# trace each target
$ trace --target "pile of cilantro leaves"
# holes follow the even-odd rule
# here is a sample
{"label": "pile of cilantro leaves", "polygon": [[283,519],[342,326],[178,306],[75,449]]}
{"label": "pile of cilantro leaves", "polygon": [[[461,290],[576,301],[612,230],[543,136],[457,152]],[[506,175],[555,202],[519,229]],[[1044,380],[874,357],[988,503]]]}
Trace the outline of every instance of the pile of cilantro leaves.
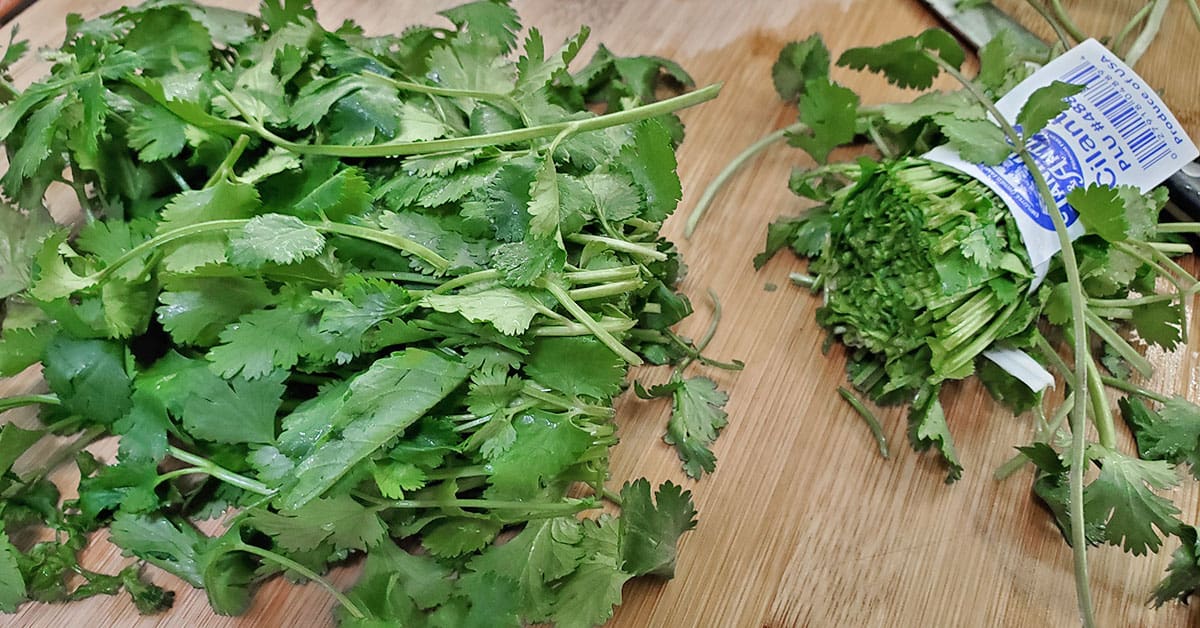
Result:
{"label": "pile of cilantro leaves", "polygon": [[[689,220],[690,232],[727,177],[776,139],[803,150],[817,165],[797,168],[789,181],[792,192],[814,203],[802,215],[781,217],[768,228],[766,250],[753,260],[757,269],[785,247],[809,261],[808,273],[795,273],[793,281],[823,295],[817,318],[834,340],[846,344],[848,380],[875,403],[907,405],[909,441],[916,450],[935,448],[949,468],[948,483],[964,473],[939,396],[943,382],[977,376],[995,398],[1018,414],[1032,413],[1032,438],[995,474],[1001,478],[1033,463],[1033,491],[1073,548],[1077,591],[1084,626],[1094,625],[1086,562],[1086,547],[1109,543],[1135,555],[1158,551],[1174,535],[1183,543],[1149,602],[1157,606],[1176,598],[1184,602],[1200,591],[1200,556],[1196,528],[1183,522],[1179,508],[1163,492],[1179,485],[1183,470],[1200,479],[1200,406],[1180,396],[1149,391],[1138,383],[1153,371],[1141,348],[1153,345],[1169,351],[1184,345],[1188,306],[1200,284],[1174,257],[1192,251],[1178,234],[1200,232],[1200,223],[1173,223],[1159,216],[1168,198],[1162,187],[1144,194],[1132,186],[1088,185],[1067,195],[1088,233],[1071,243],[1059,213],[1051,211],[1063,248],[1036,289],[1028,256],[1001,200],[978,181],[919,156],[946,143],[968,160],[993,166],[1009,160],[1023,163],[1036,181],[1042,178],[1026,142],[1066,109],[1083,86],[1057,82],[1033,92],[1015,121],[1004,121],[994,103],[1033,71],[1075,43],[1068,36],[1041,55],[1020,49],[1006,30],[979,51],[979,71],[973,78],[964,75],[965,52],[950,33],[934,29],[877,46],[848,49],[835,64],[879,74],[898,87],[922,91],[912,101],[864,106],[856,93],[830,79],[833,57],[818,34],[783,47],[771,74],[780,99],[798,105],[799,121],[753,144],[718,176]],[[980,354],[996,346],[1027,350],[1065,385],[1065,400],[1035,392]],[[844,163],[828,161],[836,148],[867,145],[874,154]],[[1121,415],[1137,440],[1136,453],[1119,449],[1115,417]],[[867,421],[886,452],[877,417],[849,391],[841,391]],[[945,73],[961,84],[958,91],[930,90],[936,77]],[[1057,207],[1042,179],[1043,204]],[[1115,409],[1108,398],[1114,390],[1121,396]]]}
{"label": "pile of cilantro leaves", "polygon": [[[518,626],[535,621],[583,627],[606,622],[631,577],[673,575],[678,538],[697,524],[690,493],[668,481],[654,490],[645,479],[607,490],[609,451],[617,442],[613,405],[631,364],[675,365],[670,382],[641,393],[675,400],[666,436],[692,478],[714,470],[712,442],[726,422],[725,395],[706,377],[683,377],[691,362],[738,369],[700,356],[703,347],[670,331],[693,307],[675,288],[684,271],[678,251],[658,233],[681,196],[674,155],[683,130],[673,112],[716,96],[715,86],[655,102],[660,79],[691,88],[689,75],[666,58],[615,56],[604,47],[577,72],[567,70],[588,35],[586,27],[554,49],[532,28],[518,47],[519,17],[506,1],[482,0],[444,11],[447,27],[411,27],[399,35],[367,36],[351,21],[327,31],[306,2],[264,0],[258,16],[198,5],[186,0],[156,0],[89,20],[71,15],[62,47],[45,52],[51,72],[23,90],[6,73],[26,47],[11,41],[0,63],[0,132],[9,165],[0,183],[0,377],[40,364],[50,392],[0,400],[0,411],[37,403],[40,427],[0,426],[0,612],[29,600],[60,602],[126,590],[143,613],[168,608],[174,595],[144,580],[137,562],[113,576],[83,569],[76,558],[93,531],[104,529],[124,552],[204,590],[215,612],[235,615],[248,608],[256,584],[276,574],[321,582],[339,602],[337,617],[346,625]],[[16,465],[23,452],[48,435],[75,435],[64,454],[80,471],[76,497],[65,500],[46,476],[55,463]],[[49,187],[73,188],[84,215],[76,229],[54,224],[44,204]],[[329,567],[365,553],[365,566],[355,587],[339,592],[320,577]],[[99,460],[84,448],[105,435],[119,438],[116,460]],[[202,534],[195,522],[221,517],[217,535]],[[51,541],[22,542],[47,527]]]}

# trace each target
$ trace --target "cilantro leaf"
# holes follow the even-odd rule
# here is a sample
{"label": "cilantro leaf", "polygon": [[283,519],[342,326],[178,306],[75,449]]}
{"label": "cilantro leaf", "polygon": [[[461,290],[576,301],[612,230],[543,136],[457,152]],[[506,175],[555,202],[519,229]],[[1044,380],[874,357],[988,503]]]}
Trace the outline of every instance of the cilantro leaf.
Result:
{"label": "cilantro leaf", "polygon": [[1162,542],[1154,527],[1166,535],[1175,533],[1181,524],[1177,517],[1179,510],[1168,500],[1154,493],[1150,489],[1165,489],[1177,485],[1178,479],[1169,463],[1157,460],[1145,461],[1130,457],[1116,451],[1099,448],[1100,475],[1084,490],[1084,504],[1085,520],[1101,522],[1104,527],[1103,538],[1110,544],[1122,546],[1126,551],[1139,555],[1158,550]]}
{"label": "cilantro leaf", "polygon": [[942,114],[935,116],[934,120],[948,139],[950,146],[957,150],[965,161],[990,165],[999,165],[1012,154],[1013,149],[1000,127],[988,120],[962,120],[954,116]]}
{"label": "cilantro leaf", "polygon": [[255,268],[267,263],[290,264],[320,253],[325,243],[324,237],[314,228],[295,217],[277,214],[269,214],[252,218],[242,230],[230,239],[230,262],[240,266]]}
{"label": "cilantro leaf", "polygon": [[671,392],[673,399],[673,408],[664,441],[675,447],[686,472],[690,477],[699,478],[706,472],[711,473],[715,468],[715,456],[709,448],[728,421],[724,408],[729,396],[716,388],[716,383],[706,377],[695,377],[687,379],[676,377],[663,388]]}
{"label": "cilantro leaf", "polygon": [[1156,587],[1150,600],[1154,607],[1158,608],[1174,599],[1187,604],[1192,596],[1200,589],[1200,547],[1197,529],[1189,525],[1181,525],[1177,533],[1182,545],[1173,553],[1171,561],[1167,568],[1167,575]]}
{"label": "cilantro leaf", "polygon": [[162,517],[117,513],[110,528],[111,541],[123,549],[127,555],[133,555],[177,576],[195,587],[203,586],[201,555],[207,546],[207,539],[192,527],[188,526],[181,527]]}
{"label": "cilantro leaf", "polygon": [[537,621],[549,618],[553,605],[552,582],[573,572],[584,554],[579,544],[582,539],[581,524],[573,519],[558,517],[528,524],[521,532],[506,543],[492,547],[468,563],[470,569],[483,575],[492,574],[509,579],[518,584],[521,607],[531,619]]}
{"label": "cilantro leaf", "polygon": [[275,513],[260,509],[251,511],[247,519],[248,523],[272,537],[279,545],[292,552],[302,552],[314,549],[327,540],[337,549],[366,549],[379,543],[384,537],[385,529],[374,508],[366,508],[347,495],[338,495],[333,497],[314,499],[299,509]]}
{"label": "cilantro leaf", "polygon": [[96,423],[109,424],[123,416],[131,408],[132,381],[126,370],[125,349],[117,343],[94,339],[78,339],[60,333],[47,347],[43,362],[43,372],[48,384],[66,409]]}
{"label": "cilantro leaf", "polygon": [[797,100],[807,92],[809,82],[818,79],[828,79],[831,60],[830,54],[819,34],[814,33],[804,40],[790,42],[782,48],[771,72],[776,91],[782,100],[787,101]]}
{"label": "cilantro leaf", "polygon": [[515,46],[520,25],[518,14],[506,0],[476,0],[438,13],[449,20],[461,31],[468,31],[492,38],[503,45],[502,52],[510,50]]}
{"label": "cilantro leaf", "polygon": [[32,282],[31,269],[32,263],[40,248],[41,239],[50,231],[50,222],[33,215],[25,215],[0,201],[0,300],[12,295],[29,287]]}
{"label": "cilantro leaf", "polygon": [[279,369],[288,369],[296,365],[300,356],[311,346],[305,344],[306,338],[302,332],[308,325],[309,314],[286,304],[280,304],[273,308],[255,310],[240,317],[219,333],[221,344],[212,348],[208,354],[213,370],[225,378],[231,378],[239,374],[248,379],[255,379]]}
{"label": "cilantro leaf", "polygon": [[19,551],[13,545],[4,531],[0,529],[0,612],[9,613],[15,612],[22,601],[26,600],[26,593],[25,582],[20,571],[18,559]]}
{"label": "cilantro leaf", "polygon": [[795,133],[788,136],[789,144],[799,147],[807,152],[819,163],[824,163],[833,149],[851,141],[855,136],[859,98],[855,92],[822,78],[809,81],[800,100],[800,120],[809,127],[809,133]]}
{"label": "cilantro leaf", "polygon": [[431,525],[428,530],[423,530],[422,546],[435,556],[443,558],[454,558],[477,552],[488,546],[496,538],[503,524],[497,520],[460,517],[450,517]]}
{"label": "cilantro leaf", "polygon": [[439,312],[458,313],[471,322],[479,323],[484,322],[491,323],[500,332],[509,335],[519,335],[526,331],[542,306],[530,292],[511,288],[498,287],[475,292],[469,292],[454,294],[431,294],[422,299],[423,304]]}
{"label": "cilantro leaf", "polygon": [[915,450],[923,451],[935,446],[950,469],[945,482],[950,483],[960,479],[963,469],[958,458],[938,395],[941,387],[927,387],[921,389],[914,400],[909,416],[909,439]]}
{"label": "cilantro leaf", "polygon": [[632,143],[623,148],[619,156],[619,162],[631,175],[644,194],[645,202],[641,218],[655,222],[662,221],[673,212],[682,196],[681,184],[676,173],[677,164],[670,135],[664,125],[655,119],[648,119],[634,126]]}
{"label": "cilantro leaf", "polygon": [[941,29],[929,29],[920,35],[901,38],[875,47],[864,47],[848,49],[839,58],[836,64],[858,70],[866,68],[873,72],[882,73],[889,82],[904,88],[926,89],[932,85],[933,80],[940,72],[940,67],[930,56],[935,54],[957,70],[965,60],[965,53],[952,35]]}
{"label": "cilantro leaf", "polygon": [[1086,86],[1066,83],[1059,81],[1053,81],[1048,85],[1035,90],[1021,108],[1016,121],[1025,137],[1031,137],[1041,131],[1046,125],[1050,121],[1070,107],[1070,98],[1082,92]]}
{"label": "cilantro leaf", "polygon": [[[573,396],[586,396],[598,399],[609,399],[618,392],[626,370],[624,362],[602,343],[590,336],[567,338],[540,338],[534,345],[525,367],[526,373],[540,384]],[[572,364],[572,368],[565,370],[560,367],[566,363]]]}
{"label": "cilantro leaf", "polygon": [[491,472],[489,496],[512,498],[526,498],[535,496],[541,489],[563,471],[574,464],[593,442],[592,436],[566,418],[541,412],[530,412],[517,417],[512,424],[515,431],[515,439],[509,447],[490,459]]}
{"label": "cilantro leaf", "polygon": [[690,491],[683,491],[681,487],[670,482],[660,485],[652,501],[650,483],[643,478],[627,484],[621,489],[622,503],[622,515],[619,521],[622,570],[634,575],[650,574],[668,578],[674,577],[678,540],[682,534],[696,527],[696,511],[692,503]]}
{"label": "cilantro leaf", "polygon": [[598,520],[586,520],[582,522],[583,538],[580,544],[584,551],[579,567],[565,580],[558,591],[558,602],[555,609],[554,618],[557,626],[585,628],[603,624],[612,617],[614,606],[621,604],[623,584],[634,576],[621,569],[619,526],[617,520],[603,516]]}
{"label": "cilantro leaf", "polygon": [[1131,322],[1139,337],[1145,342],[1157,345],[1167,350],[1172,350],[1185,340],[1183,331],[1186,320],[1183,304],[1179,302],[1163,301],[1156,301],[1132,308],[1133,317]]}
{"label": "cilantro leaf", "polygon": [[350,384],[351,399],[328,422],[341,428],[341,437],[320,440],[308,455],[298,462],[294,477],[280,497],[280,506],[287,510],[295,510],[322,494],[355,464],[377,450],[422,416],[426,411],[460,385],[470,372],[462,365],[424,350],[410,349],[379,360]]}
{"label": "cilantro leaf", "polygon": [[1119,242],[1129,239],[1146,239],[1152,234],[1157,221],[1157,216],[1166,199],[1165,191],[1160,188],[1147,197],[1142,195],[1134,186],[1122,186],[1112,187],[1099,184],[1092,184],[1085,187],[1075,187],[1067,196],[1067,200],[1079,214],[1080,219],[1089,230],[1109,242]]}

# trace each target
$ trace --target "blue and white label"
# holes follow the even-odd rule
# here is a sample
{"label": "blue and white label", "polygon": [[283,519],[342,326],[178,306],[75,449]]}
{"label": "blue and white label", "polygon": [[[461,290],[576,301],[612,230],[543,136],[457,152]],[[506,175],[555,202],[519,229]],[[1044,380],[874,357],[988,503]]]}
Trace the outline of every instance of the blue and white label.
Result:
{"label": "blue and white label", "polygon": [[[1156,93],[1122,61],[1096,41],[1089,39],[1042,67],[997,102],[997,110],[1012,124],[1031,93],[1056,81],[1086,86],[1082,92],[1070,98],[1068,108],[1026,143],[1049,187],[1072,240],[1085,232],[1065,197],[1073,188],[1092,184],[1131,185],[1146,193],[1198,156],[1200,152]],[[1024,162],[1015,155],[996,167],[966,162],[952,149],[944,145],[926,153],[925,158],[953,167],[983,182],[1005,201],[1015,218],[1031,262],[1041,279],[1050,259],[1062,249],[1051,218]]]}

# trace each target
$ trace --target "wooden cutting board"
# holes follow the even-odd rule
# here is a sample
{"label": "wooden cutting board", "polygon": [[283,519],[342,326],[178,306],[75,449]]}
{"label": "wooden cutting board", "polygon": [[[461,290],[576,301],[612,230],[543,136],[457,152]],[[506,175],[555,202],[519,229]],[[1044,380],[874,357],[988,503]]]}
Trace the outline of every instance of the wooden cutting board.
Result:
{"label": "wooden cutting board", "polygon": [[[701,525],[683,540],[677,578],[669,582],[642,581],[628,585],[612,626],[1069,626],[1078,623],[1069,550],[1045,514],[1031,500],[1029,470],[998,483],[991,472],[1032,434],[1031,421],[1006,414],[973,382],[948,387],[943,397],[966,473],[957,485],[943,485],[944,471],[933,457],[914,454],[905,444],[903,416],[896,410],[882,412],[893,459],[881,460],[867,429],[834,392],[844,381],[844,360],[837,348],[822,356],[823,333],[813,320],[817,299],[786,280],[802,264],[783,254],[757,274],[750,263],[772,218],[804,207],[785,188],[790,169],[807,163],[782,146],[770,151],[733,182],[692,241],[682,240],[683,214],[669,220],[666,233],[678,242],[691,269],[684,285],[699,313],[683,325],[682,333],[696,335],[709,323],[706,289],[715,289],[725,304],[725,317],[710,352],[720,359],[741,358],[748,364],[742,373],[708,372],[730,393],[730,424],[717,445],[718,471],[698,483],[684,480],[673,452],[660,441],[669,407],[627,396],[617,405],[623,443],[614,451],[613,484],[638,476],[682,482],[695,492]],[[583,23],[593,26],[593,39],[623,54],[659,54],[679,60],[701,84],[725,82],[721,98],[683,114],[689,133],[678,158],[685,191],[681,214],[690,209],[703,187],[743,146],[794,119],[794,110],[778,103],[769,79],[770,67],[783,43],[820,31],[835,54],[850,46],[879,43],[933,26],[935,21],[913,0],[603,0],[516,0],[526,24],[538,26],[550,41],[561,40]],[[27,604],[15,615],[0,616],[0,626],[320,626],[332,624],[330,596],[314,585],[296,586],[277,579],[260,589],[248,614],[231,619],[212,615],[202,593],[158,572],[155,580],[178,592],[175,608],[162,615],[140,618],[125,597],[94,599],[66,606]],[[1090,552],[1097,614],[1105,626],[1185,626],[1200,622],[1200,612],[1176,605],[1152,612],[1144,603],[1169,560],[1174,541],[1161,556],[1136,558],[1108,547]],[[372,33],[395,32],[412,23],[436,21],[435,11],[453,4],[445,1],[330,1],[316,2],[326,26],[354,17]],[[1198,129],[1196,72],[1172,72],[1171,66],[1197,59],[1194,31],[1179,30],[1190,51],[1175,53],[1162,44],[1145,57],[1150,81],[1162,87],[1195,138]],[[35,47],[61,42],[67,12],[93,16],[119,5],[115,0],[40,0],[16,21]],[[1149,387],[1199,398],[1197,342],[1175,353],[1151,355],[1159,370]],[[837,77],[875,103],[906,96],[880,79],[838,71]],[[91,568],[113,571],[130,561],[100,541],[85,559]],[[1124,11],[1129,2],[1083,0],[1090,20],[1103,20],[1106,11]],[[1195,523],[1198,491],[1191,485],[1175,494],[1188,523]],[[15,394],[39,386],[36,372],[0,384],[0,395]],[[43,68],[28,61],[17,67],[18,83],[27,85]],[[331,576],[343,588],[354,581],[357,567],[349,565]]]}

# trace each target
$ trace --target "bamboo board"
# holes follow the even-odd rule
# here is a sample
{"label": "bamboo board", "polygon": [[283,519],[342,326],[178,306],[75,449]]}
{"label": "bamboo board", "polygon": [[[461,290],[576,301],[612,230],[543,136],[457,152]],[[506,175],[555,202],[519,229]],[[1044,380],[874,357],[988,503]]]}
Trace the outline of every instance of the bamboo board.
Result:
{"label": "bamboo board", "polygon": [[[622,440],[613,457],[614,484],[636,476],[683,481],[696,495],[702,523],[684,541],[675,581],[630,583],[611,626],[1068,626],[1078,623],[1069,551],[1046,515],[1032,502],[1028,470],[1001,484],[990,475],[1033,432],[1030,420],[1008,416],[974,383],[948,387],[943,398],[967,473],[955,486],[943,485],[944,471],[932,457],[916,455],[904,445],[904,418],[897,410],[881,414],[894,455],[882,461],[868,430],[834,392],[844,381],[844,359],[836,349],[822,356],[823,334],[812,318],[818,301],[786,280],[802,264],[783,254],[756,274],[749,260],[761,248],[767,224],[778,215],[803,209],[785,185],[798,154],[782,147],[770,151],[735,179],[693,240],[682,240],[683,214],[668,222],[667,234],[678,242],[691,269],[684,287],[699,312],[682,327],[683,334],[697,336],[708,323],[706,289],[715,289],[726,305],[722,325],[709,352],[720,359],[741,358],[748,364],[742,373],[707,372],[731,393],[730,423],[717,444],[718,472],[697,483],[684,480],[674,453],[660,440],[669,407],[627,396],[618,403]],[[691,208],[703,187],[743,146],[794,119],[795,110],[777,103],[768,72],[782,44],[820,31],[835,54],[850,46],[879,43],[933,26],[935,21],[914,0],[604,0],[516,0],[525,23],[539,27],[549,42],[562,40],[584,22],[594,29],[589,51],[601,41],[619,54],[661,54],[679,60],[701,84],[725,82],[720,99],[682,114],[689,132],[679,157],[685,193],[680,215]],[[140,618],[126,598],[100,598],[65,606],[26,604],[17,615],[0,616],[0,625],[25,626],[330,626],[332,599],[315,585],[295,586],[278,579],[260,589],[248,614],[235,618],[213,616],[202,593],[160,572],[154,579],[179,593],[174,610],[162,615]],[[1098,616],[1105,626],[1185,626],[1200,622],[1200,614],[1181,605],[1150,611],[1144,603],[1170,557],[1136,558],[1107,547],[1090,553]],[[374,34],[436,20],[435,12],[451,1],[316,2],[326,26],[352,16]],[[1152,84],[1169,85],[1168,100],[1196,138],[1200,80],[1170,70],[1177,60],[1195,61],[1197,36],[1187,31],[1190,52],[1151,49],[1146,59]],[[61,42],[67,12],[93,16],[118,5],[112,0],[40,0],[15,21],[36,47]],[[1193,344],[1173,354],[1154,354],[1159,373],[1148,386],[1200,399],[1198,325],[1190,323]],[[872,104],[906,96],[877,78],[838,71],[837,76]],[[93,569],[114,570],[130,561],[107,543],[97,543],[84,562]],[[1102,22],[1104,5],[1117,10],[1129,2],[1082,0],[1067,4]],[[1187,522],[1195,524],[1198,492],[1193,486],[1176,495]],[[38,375],[32,372],[0,384],[4,395],[38,387]],[[343,588],[354,582],[356,566],[338,569],[331,578]],[[29,83],[42,68],[28,61],[18,68],[18,83]]]}

